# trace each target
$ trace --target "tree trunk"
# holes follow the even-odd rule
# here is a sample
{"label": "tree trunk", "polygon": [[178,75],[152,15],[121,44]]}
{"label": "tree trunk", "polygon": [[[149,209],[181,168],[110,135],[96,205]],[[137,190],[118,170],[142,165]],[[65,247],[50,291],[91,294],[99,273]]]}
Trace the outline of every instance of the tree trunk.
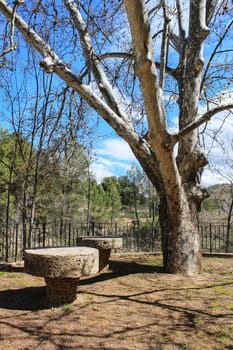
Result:
{"label": "tree trunk", "polygon": [[[180,273],[191,276],[196,273],[200,272],[201,264],[200,242],[199,238],[198,227],[193,221],[194,212],[191,212],[187,197],[184,192],[183,197],[183,206],[178,210],[171,211],[168,207],[167,202],[165,198],[161,198],[160,205],[160,222],[162,237],[163,258],[164,270],[169,273]],[[193,206],[193,211],[195,210],[195,206]]]}
{"label": "tree trunk", "polygon": [[228,212],[227,221],[227,227],[226,244],[226,253],[229,253],[230,243],[230,239],[231,225],[231,221],[233,209],[233,196],[231,199],[230,207]]}
{"label": "tree trunk", "polygon": [[194,181],[191,183],[183,183],[176,164],[176,160],[172,152],[164,150],[161,154],[163,154],[159,162],[159,172],[155,166],[150,166],[151,159],[150,155],[145,157],[140,153],[135,152],[135,155],[146,172],[149,179],[157,190],[160,200],[160,209],[159,216],[162,238],[162,244],[164,264],[164,270],[169,273],[181,273],[185,275],[192,275],[199,272],[201,267],[200,256],[200,246],[198,230],[198,214],[202,200],[207,197],[207,192],[196,184]]}

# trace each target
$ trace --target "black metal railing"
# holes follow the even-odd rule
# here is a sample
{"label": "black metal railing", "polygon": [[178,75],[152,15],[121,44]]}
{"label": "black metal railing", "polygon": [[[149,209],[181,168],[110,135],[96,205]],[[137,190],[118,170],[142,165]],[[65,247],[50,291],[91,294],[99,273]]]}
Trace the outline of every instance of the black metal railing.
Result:
{"label": "black metal railing", "polygon": [[[108,223],[95,223],[93,222],[88,224],[82,223],[77,224],[52,222],[54,223],[45,223],[32,226],[28,224],[18,224],[8,227],[6,232],[5,228],[0,226],[0,260],[8,261],[16,261],[22,259],[24,249],[29,248],[55,246],[75,246],[79,236],[119,236],[123,238],[123,248],[116,252],[150,252],[161,251],[161,242],[160,231],[151,230],[149,226],[146,229],[137,223],[131,222],[127,223],[123,222],[116,222],[112,224]],[[233,225],[219,224],[203,223],[198,226],[200,237],[202,251],[211,253],[216,252],[228,253],[233,252]]]}

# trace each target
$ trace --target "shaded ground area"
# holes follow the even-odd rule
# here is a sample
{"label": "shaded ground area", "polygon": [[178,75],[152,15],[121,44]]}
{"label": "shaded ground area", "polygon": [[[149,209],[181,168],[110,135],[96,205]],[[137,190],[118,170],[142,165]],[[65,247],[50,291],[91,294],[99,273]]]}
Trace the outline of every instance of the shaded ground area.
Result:
{"label": "shaded ground area", "polygon": [[203,258],[203,271],[201,275],[192,278],[163,274],[161,267],[161,257],[132,256],[127,259],[122,257],[115,257],[111,260],[110,271],[80,281],[77,299],[72,305],[66,305],[56,308],[49,307],[45,302],[45,285],[43,279],[24,274],[22,265],[0,265],[0,350],[24,350],[37,348],[41,350],[60,350],[64,349],[97,350],[112,349],[129,350],[144,350],[193,349],[208,350],[233,349],[233,259],[213,258]]}

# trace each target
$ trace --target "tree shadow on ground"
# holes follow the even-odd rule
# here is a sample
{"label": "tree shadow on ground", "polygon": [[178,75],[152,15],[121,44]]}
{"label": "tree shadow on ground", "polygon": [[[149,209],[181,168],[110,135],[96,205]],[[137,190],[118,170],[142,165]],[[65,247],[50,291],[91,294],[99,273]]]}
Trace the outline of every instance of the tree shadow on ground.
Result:
{"label": "tree shadow on ground", "polygon": [[9,290],[0,291],[0,308],[10,309],[15,310],[24,310],[33,311],[45,309],[50,308],[46,303],[46,286],[42,287],[28,287],[19,289]]}
{"label": "tree shadow on ground", "polygon": [[105,271],[101,272],[97,275],[92,277],[87,277],[79,281],[79,285],[85,285],[94,283],[104,281],[115,278],[132,274],[145,273],[163,273],[164,271],[162,266],[146,265],[135,262],[117,261],[116,260],[112,261],[110,259],[109,268],[109,269]]}
{"label": "tree shadow on ground", "polygon": [[[33,311],[52,308],[46,302],[46,286],[40,287],[29,287],[18,289],[11,289],[0,291],[0,308],[10,309],[17,310],[24,310]],[[104,281],[131,274],[144,273],[163,273],[162,267],[157,266],[143,265],[136,262],[110,261],[109,270],[102,272],[92,277],[87,277],[79,281],[78,285],[86,285],[93,284],[99,282]],[[24,270],[22,266],[9,266],[4,270],[7,272],[17,272],[22,273]]]}
{"label": "tree shadow on ground", "polygon": [[24,268],[23,264],[17,265],[15,265],[10,263],[6,263],[2,264],[1,262],[0,267],[0,271],[11,272],[17,272],[22,273],[24,272]]}

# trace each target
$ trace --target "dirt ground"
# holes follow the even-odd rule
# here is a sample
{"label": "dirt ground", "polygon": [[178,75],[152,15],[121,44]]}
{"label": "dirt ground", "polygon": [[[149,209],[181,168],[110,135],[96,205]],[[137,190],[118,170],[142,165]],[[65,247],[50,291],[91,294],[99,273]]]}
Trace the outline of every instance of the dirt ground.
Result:
{"label": "dirt ground", "polygon": [[73,304],[56,307],[49,307],[45,301],[46,290],[43,278],[35,277],[23,273],[23,265],[17,264],[10,265],[0,264],[0,350],[27,350],[31,349],[46,350],[77,350],[114,350],[167,350],[171,349],[202,350],[208,350],[233,349],[233,259],[213,258],[203,258],[203,272],[194,278],[164,274],[161,267],[161,257],[132,256],[127,258],[112,257],[109,271],[80,281],[78,289],[77,299]]}

